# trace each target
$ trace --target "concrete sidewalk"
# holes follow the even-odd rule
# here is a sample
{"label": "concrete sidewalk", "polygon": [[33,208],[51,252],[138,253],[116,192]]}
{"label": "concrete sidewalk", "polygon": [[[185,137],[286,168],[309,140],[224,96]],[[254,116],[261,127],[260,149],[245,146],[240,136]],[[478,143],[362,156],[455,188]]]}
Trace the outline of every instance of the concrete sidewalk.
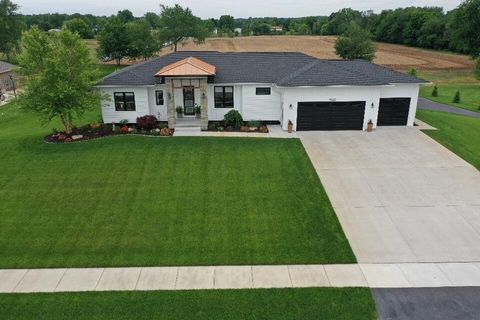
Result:
{"label": "concrete sidewalk", "polygon": [[99,291],[123,291],[225,289],[286,288],[317,287],[357,287],[390,288],[441,287],[480,286],[480,263],[407,263],[403,264],[356,264],[334,265],[289,265],[267,266],[215,266],[193,267],[149,267],[115,268],[22,269],[0,270],[0,293],[58,292]]}

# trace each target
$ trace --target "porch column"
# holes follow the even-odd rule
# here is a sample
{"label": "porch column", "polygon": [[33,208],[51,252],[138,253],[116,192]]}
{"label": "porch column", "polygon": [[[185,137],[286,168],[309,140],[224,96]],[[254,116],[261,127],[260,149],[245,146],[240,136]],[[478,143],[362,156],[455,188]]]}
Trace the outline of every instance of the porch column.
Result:
{"label": "porch column", "polygon": [[200,85],[199,85],[201,97],[201,130],[204,130],[202,131],[208,130],[208,93],[207,80],[206,78],[204,79],[200,79]]}
{"label": "porch column", "polygon": [[175,126],[175,108],[174,103],[173,88],[173,84],[172,79],[165,79],[165,84],[167,103],[167,110],[168,128],[173,129]]}

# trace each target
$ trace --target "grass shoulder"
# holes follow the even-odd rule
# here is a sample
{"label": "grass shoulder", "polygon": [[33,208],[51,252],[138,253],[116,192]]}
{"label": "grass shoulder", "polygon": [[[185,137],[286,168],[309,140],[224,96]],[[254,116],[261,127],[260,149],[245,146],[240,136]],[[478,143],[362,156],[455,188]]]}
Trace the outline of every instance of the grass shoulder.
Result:
{"label": "grass shoulder", "polygon": [[307,289],[268,289],[244,290],[175,291],[137,292],[102,292],[80,293],[30,294],[8,294],[0,295],[0,318],[7,319],[123,319],[210,319],[240,319],[305,319],[376,319],[375,303],[368,288],[309,288]]}
{"label": "grass shoulder", "polygon": [[480,170],[480,136],[479,132],[480,126],[480,119],[434,111],[417,110],[417,118],[437,128],[439,130],[425,130],[424,133],[430,136]]}
{"label": "grass shoulder", "polygon": [[[419,77],[432,82],[431,85],[421,87],[420,94],[421,97],[437,102],[474,111],[480,111],[480,81],[475,78],[472,71],[466,70],[451,70],[447,71],[425,71],[419,72]],[[460,93],[460,103],[453,102],[457,89]],[[433,86],[437,84],[438,92],[438,96],[432,96]]]}

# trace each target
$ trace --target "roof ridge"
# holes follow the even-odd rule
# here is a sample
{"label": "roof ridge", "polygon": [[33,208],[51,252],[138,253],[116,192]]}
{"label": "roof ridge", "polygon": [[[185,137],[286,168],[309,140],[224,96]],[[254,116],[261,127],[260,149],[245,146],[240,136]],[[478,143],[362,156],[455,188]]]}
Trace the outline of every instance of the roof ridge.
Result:
{"label": "roof ridge", "polygon": [[299,76],[303,73],[311,69],[322,61],[323,60],[316,59],[313,61],[308,63],[302,67],[298,69],[294,72],[284,77],[275,82],[279,85],[281,85],[281,84],[294,79]]}

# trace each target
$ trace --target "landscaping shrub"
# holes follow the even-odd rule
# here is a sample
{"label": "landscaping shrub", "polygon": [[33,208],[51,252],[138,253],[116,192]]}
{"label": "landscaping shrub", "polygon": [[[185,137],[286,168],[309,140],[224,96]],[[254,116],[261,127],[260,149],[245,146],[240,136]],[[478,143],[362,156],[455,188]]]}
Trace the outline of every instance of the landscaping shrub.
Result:
{"label": "landscaping shrub", "polygon": [[461,91],[457,90],[453,99],[453,102],[456,103],[460,103],[461,99],[460,94],[460,92]]}
{"label": "landscaping shrub", "polygon": [[417,70],[415,68],[411,68],[413,69],[410,69],[408,73],[410,76],[417,77],[418,75]]}
{"label": "landscaping shrub", "polygon": [[227,126],[231,126],[237,128],[238,128],[243,125],[243,119],[240,113],[236,110],[230,110],[224,117],[225,125]]}
{"label": "landscaping shrub", "polygon": [[136,120],[138,130],[139,129],[150,130],[154,129],[157,125],[157,121],[158,122],[156,117],[152,115],[144,115],[146,116],[138,117]]}
{"label": "landscaping shrub", "polygon": [[249,121],[247,125],[249,126],[247,127],[253,127],[257,128],[261,126],[261,122],[259,121]]}
{"label": "landscaping shrub", "polygon": [[437,85],[435,85],[432,92],[432,96],[434,97],[438,97],[438,89]]}

